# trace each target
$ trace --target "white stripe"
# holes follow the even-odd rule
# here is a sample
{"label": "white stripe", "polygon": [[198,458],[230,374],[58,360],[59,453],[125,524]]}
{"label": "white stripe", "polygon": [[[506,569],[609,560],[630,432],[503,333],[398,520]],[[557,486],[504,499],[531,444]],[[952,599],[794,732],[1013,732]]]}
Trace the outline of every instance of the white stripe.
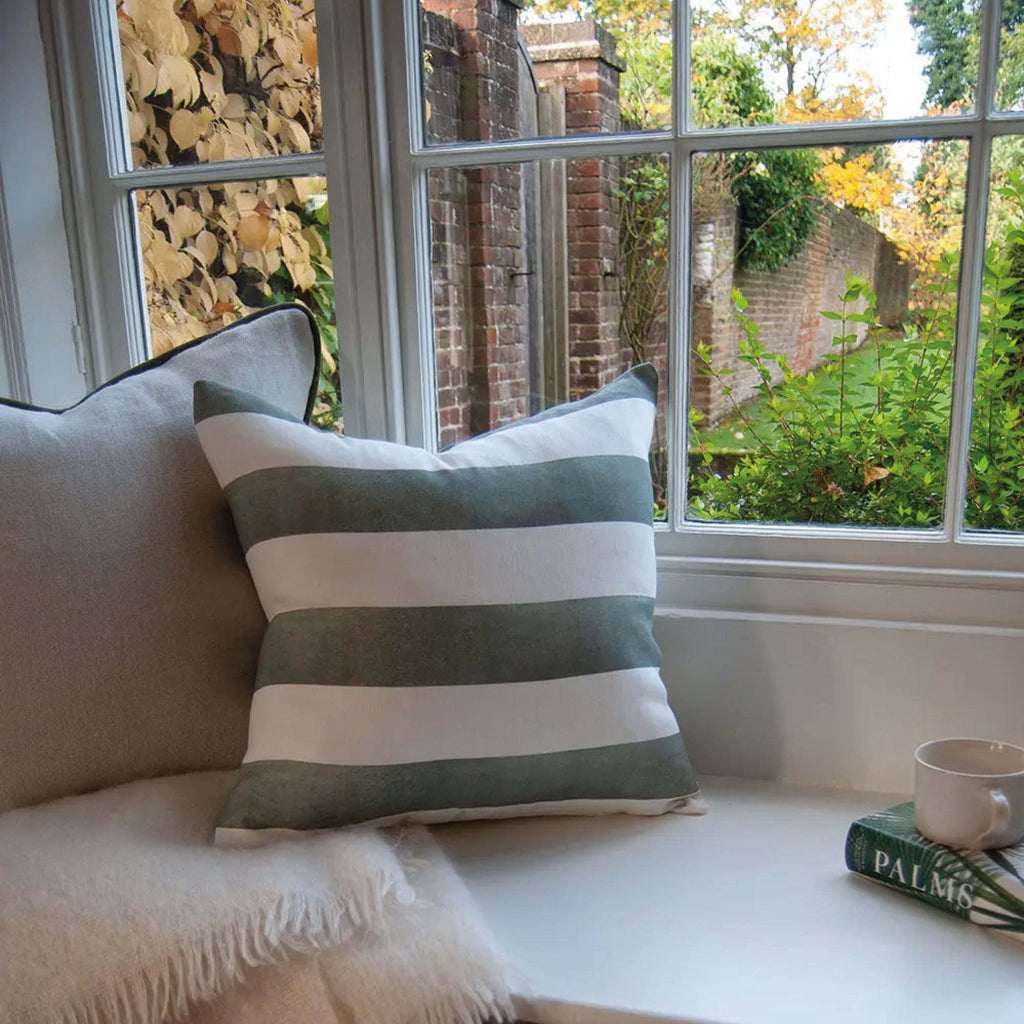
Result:
{"label": "white stripe", "polygon": [[[594,816],[620,813],[644,816],[654,816],[670,813],[699,815],[706,813],[707,807],[699,793],[688,796],[652,799],[577,799],[485,807],[440,809],[404,813],[361,823],[349,828],[380,827],[404,822],[431,824],[470,820],[562,815],[575,816]],[[334,830],[320,829],[307,830],[282,828],[249,829],[219,826],[215,831],[215,846],[249,848],[262,847],[281,840],[308,837]]]}
{"label": "white stripe", "polygon": [[418,532],[302,534],[269,539],[252,546],[245,555],[268,620],[283,612],[314,608],[355,607],[417,607],[529,603],[611,596],[655,596],[656,570],[652,527],[640,523],[602,522],[522,528]]}
{"label": "white stripe", "polygon": [[679,728],[668,705],[658,668],[646,667],[558,679],[508,683],[390,687],[281,684],[257,689],[251,707],[249,747],[244,762],[283,760],[330,765],[367,766],[455,759],[534,755],[654,740],[677,734]]}
{"label": "white stripe", "polygon": [[196,428],[205,453],[222,488],[240,476],[263,469],[297,466],[321,466],[360,469],[428,470],[534,464],[563,458],[608,455],[647,456],[656,409],[646,399],[630,398],[607,402],[537,423],[525,422],[513,428],[466,442],[436,456],[421,449],[381,441],[348,438],[258,413],[226,413],[200,421]]}

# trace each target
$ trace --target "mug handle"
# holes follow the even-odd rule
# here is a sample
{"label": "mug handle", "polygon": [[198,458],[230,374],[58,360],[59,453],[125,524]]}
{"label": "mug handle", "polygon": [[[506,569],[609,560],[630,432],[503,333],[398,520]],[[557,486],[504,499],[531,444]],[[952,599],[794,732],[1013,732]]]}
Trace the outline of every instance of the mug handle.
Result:
{"label": "mug handle", "polygon": [[1009,801],[1001,789],[993,788],[988,791],[991,808],[991,816],[989,828],[979,838],[978,842],[983,847],[995,839],[1008,828],[1011,818],[1011,810]]}

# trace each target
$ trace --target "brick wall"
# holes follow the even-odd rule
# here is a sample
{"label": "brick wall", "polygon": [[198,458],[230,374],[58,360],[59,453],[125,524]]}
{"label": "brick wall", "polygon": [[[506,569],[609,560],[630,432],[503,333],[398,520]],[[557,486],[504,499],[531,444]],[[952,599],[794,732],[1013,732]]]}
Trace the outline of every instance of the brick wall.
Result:
{"label": "brick wall", "polygon": [[[725,204],[713,220],[695,227],[692,249],[691,337],[694,353],[699,342],[711,345],[711,363],[717,371],[736,368],[738,331],[733,316],[731,293],[733,285],[733,264],[737,238],[737,221],[733,204]],[[717,423],[729,408],[728,401],[720,395],[718,386],[713,379],[699,372],[700,364],[694,359],[691,364],[690,405],[705,414],[705,427]]]}
{"label": "brick wall", "polygon": [[[531,365],[531,331],[536,332],[537,274],[538,256],[525,231],[527,190],[520,165],[439,171],[430,174],[434,322],[441,445],[445,445],[524,416],[529,412],[529,382],[538,378],[540,368]],[[518,0],[423,0],[423,36],[427,59],[428,139],[432,142],[513,138],[531,130],[519,120],[537,99],[524,90],[560,86],[567,132],[616,132],[620,127],[618,95],[622,63],[616,58],[614,39],[589,20],[573,24],[521,27],[532,65],[526,77],[520,65],[525,58],[519,46]],[[618,277],[619,163],[618,159],[569,161],[566,170],[568,332],[567,347],[568,397],[577,399],[604,386],[631,364],[631,353],[620,338]]]}
{"label": "brick wall", "polygon": [[[838,324],[821,316],[821,310],[840,310],[847,272],[871,279],[879,296],[878,311],[883,324],[896,325],[905,314],[911,270],[899,261],[894,245],[852,212],[828,205],[801,254],[771,274],[733,265],[737,229],[735,212],[727,205],[713,221],[697,228],[694,242],[693,339],[712,343],[712,362],[716,370],[731,369],[732,398],[741,404],[755,396],[759,379],[755,370],[738,359],[740,331],[734,320],[731,293],[737,287],[748,300],[746,314],[759,325],[761,341],[770,352],[785,354],[791,368],[802,374],[819,365],[834,348],[832,341],[838,330]],[[732,403],[708,377],[693,374],[690,403],[706,415],[705,425],[714,425],[732,410]],[[867,325],[851,325],[849,331],[863,340]]]}

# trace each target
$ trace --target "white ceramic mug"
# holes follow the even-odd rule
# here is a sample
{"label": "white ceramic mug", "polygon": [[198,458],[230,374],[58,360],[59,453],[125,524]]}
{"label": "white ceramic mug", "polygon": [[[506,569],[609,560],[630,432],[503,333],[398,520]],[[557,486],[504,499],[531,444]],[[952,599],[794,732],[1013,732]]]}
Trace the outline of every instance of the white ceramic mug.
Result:
{"label": "white ceramic mug", "polygon": [[1024,837],[1024,748],[1008,743],[973,738],[946,738],[923,743],[915,752],[915,824],[918,831],[931,840],[949,846],[977,850],[1003,847],[1019,843]]}

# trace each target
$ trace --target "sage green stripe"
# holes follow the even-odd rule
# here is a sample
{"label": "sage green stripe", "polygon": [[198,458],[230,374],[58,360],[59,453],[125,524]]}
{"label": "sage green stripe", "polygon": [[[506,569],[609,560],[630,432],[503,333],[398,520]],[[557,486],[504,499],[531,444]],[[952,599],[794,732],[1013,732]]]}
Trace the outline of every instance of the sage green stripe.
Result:
{"label": "sage green stripe", "polygon": [[435,470],[358,469],[323,466],[276,467],[244,474],[224,488],[244,550],[275,537],[324,533],[364,533],[513,528],[593,522],[651,522],[653,501],[647,460],[631,456],[590,456],[532,464]]}
{"label": "sage green stripe", "polygon": [[658,376],[656,368],[649,361],[634,367],[595,393],[577,401],[563,403],[534,415],[527,421],[518,421],[496,428],[489,432],[449,446],[444,451],[449,450],[459,444],[470,444],[478,437],[483,437],[515,428],[526,422],[532,423],[556,418],[604,403],[627,398],[643,398],[657,405],[658,385]]}
{"label": "sage green stripe", "polygon": [[194,383],[193,397],[194,422],[198,423],[205,419],[219,415],[243,412],[256,413],[295,423],[302,423],[303,421],[277,406],[247,391],[217,382],[206,380],[199,380]]}
{"label": "sage green stripe", "polygon": [[309,609],[277,615],[269,624],[261,651],[255,687],[286,684],[405,687],[479,684],[547,680],[660,665],[660,652],[652,633],[653,600],[637,595],[511,605],[392,608]]}
{"label": "sage green stripe", "polygon": [[692,795],[698,788],[679,733],[661,739],[537,755],[447,760],[380,766],[333,766],[290,761],[268,761],[245,763],[217,824],[226,828],[322,829],[339,827],[422,810],[465,809],[578,799],[667,799]]}

